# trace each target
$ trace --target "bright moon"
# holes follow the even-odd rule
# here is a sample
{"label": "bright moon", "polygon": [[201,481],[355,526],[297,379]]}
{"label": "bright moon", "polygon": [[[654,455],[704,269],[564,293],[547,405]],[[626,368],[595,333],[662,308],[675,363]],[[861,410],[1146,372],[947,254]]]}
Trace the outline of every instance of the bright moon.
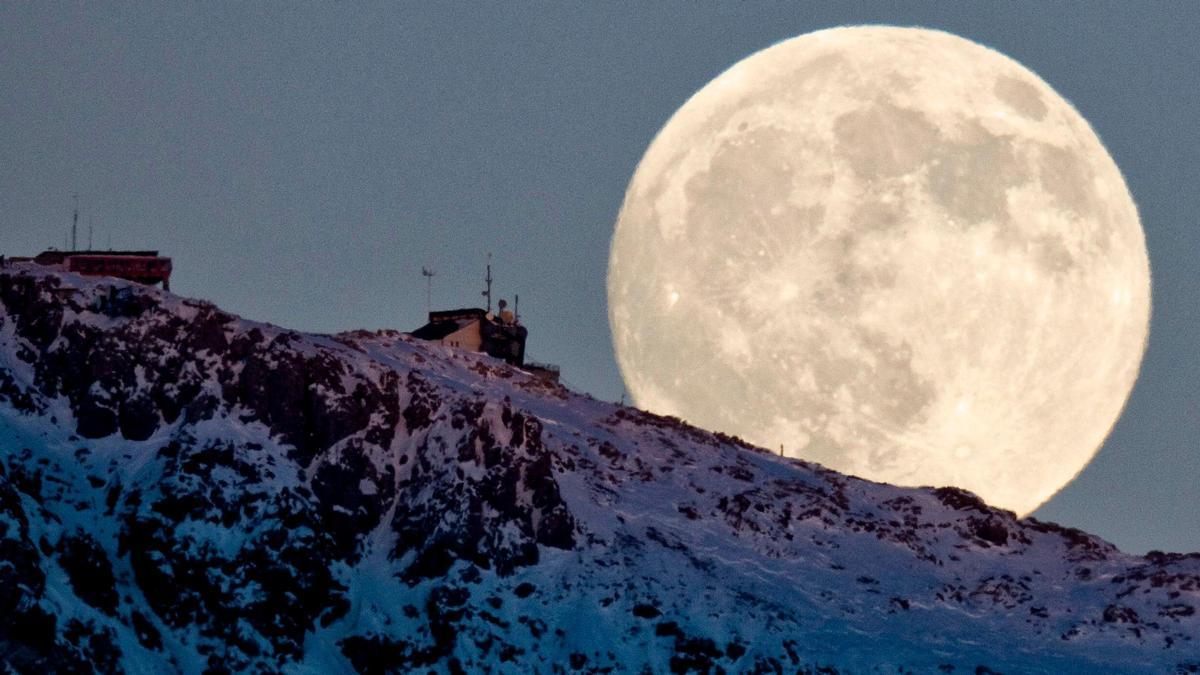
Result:
{"label": "bright moon", "polygon": [[608,281],[610,319],[620,370],[636,404],[849,473],[899,485],[953,485],[974,491],[990,503],[1026,514],[1039,506],[1082,470],[1102,443],[1134,385],[1147,338],[1150,304],[1149,263],[1136,208],[1116,165],[1086,121],[1038,76],[1002,54],[948,33],[914,28],[854,27],[820,31],[782,42],[738,62],[689,99],[654,139],[631,180],[613,236]]}

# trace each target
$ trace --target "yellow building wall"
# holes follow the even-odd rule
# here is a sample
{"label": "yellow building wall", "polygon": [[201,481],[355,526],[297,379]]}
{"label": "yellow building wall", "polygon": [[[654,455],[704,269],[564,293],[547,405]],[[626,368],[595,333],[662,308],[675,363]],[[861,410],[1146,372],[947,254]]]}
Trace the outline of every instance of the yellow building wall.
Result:
{"label": "yellow building wall", "polygon": [[441,340],[442,344],[465,349],[477,352],[481,350],[482,342],[482,338],[479,321],[474,321],[464,326],[457,331],[446,336]]}

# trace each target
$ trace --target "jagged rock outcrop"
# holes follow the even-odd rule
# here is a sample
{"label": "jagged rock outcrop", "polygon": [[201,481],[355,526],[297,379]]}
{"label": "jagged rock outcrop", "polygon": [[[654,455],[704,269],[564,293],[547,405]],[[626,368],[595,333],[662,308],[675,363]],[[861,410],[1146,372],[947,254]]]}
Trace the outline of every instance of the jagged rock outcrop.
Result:
{"label": "jagged rock outcrop", "polygon": [[1200,555],[1128,556],[1090,535],[991,508],[972,495],[955,489],[913,490],[875,484],[767,453],[668,419],[579,396],[489,358],[412,340],[396,332],[307,335],[239,319],[210,305],[115,280],[87,280],[26,265],[0,270],[0,663],[19,672],[207,672],[300,670],[567,672],[665,671],[742,672],[1200,672]]}

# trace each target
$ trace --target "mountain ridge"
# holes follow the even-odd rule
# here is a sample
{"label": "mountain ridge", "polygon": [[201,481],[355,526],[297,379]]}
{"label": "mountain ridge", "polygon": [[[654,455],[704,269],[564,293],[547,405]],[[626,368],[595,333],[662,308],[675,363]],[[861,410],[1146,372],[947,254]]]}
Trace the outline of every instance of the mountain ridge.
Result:
{"label": "mountain ridge", "polygon": [[578,395],[492,359],[388,332],[310,335],[238,318],[207,303],[112,279],[89,279],[23,265],[0,270],[0,584],[0,662],[17,671],[226,672],[582,671],[837,672],[1200,672],[1200,554],[1126,555],[1094,535],[998,510],[959,489],[898,488],[857,479],[655,415]]}

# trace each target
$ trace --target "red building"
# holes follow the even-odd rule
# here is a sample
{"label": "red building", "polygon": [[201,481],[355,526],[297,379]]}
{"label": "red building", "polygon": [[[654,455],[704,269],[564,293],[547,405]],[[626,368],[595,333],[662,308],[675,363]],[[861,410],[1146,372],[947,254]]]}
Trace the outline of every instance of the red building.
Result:
{"label": "red building", "polygon": [[172,270],[172,260],[168,257],[159,256],[157,251],[66,251],[48,250],[32,258],[24,257],[11,258],[12,262],[33,262],[40,265],[60,268],[66,271],[88,276],[106,276],[120,278],[147,285],[153,285],[161,283],[164,290],[170,290],[169,280]]}

